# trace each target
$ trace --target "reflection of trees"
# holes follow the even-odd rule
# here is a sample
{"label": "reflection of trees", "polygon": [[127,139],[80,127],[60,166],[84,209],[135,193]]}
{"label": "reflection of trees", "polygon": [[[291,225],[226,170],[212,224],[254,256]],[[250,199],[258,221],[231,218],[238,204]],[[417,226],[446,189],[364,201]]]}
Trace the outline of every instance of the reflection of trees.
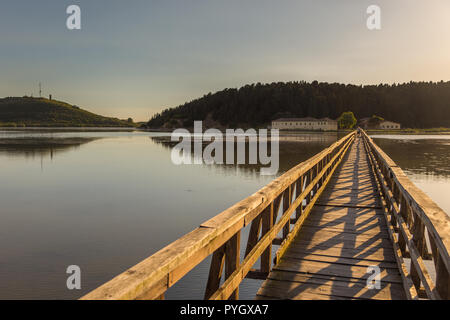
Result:
{"label": "reflection of trees", "polygon": [[[336,132],[331,134],[325,133],[323,134],[293,134],[280,136],[279,149],[279,175],[303,161],[313,156],[330,145],[338,139]],[[219,171],[223,174],[232,174],[239,173],[240,175],[251,176],[258,174],[261,168],[269,166],[258,164],[249,164],[248,157],[249,145],[247,140],[245,147],[246,164],[236,164],[232,165],[222,164],[216,164],[209,166],[204,164],[205,167],[214,168],[215,171]],[[161,145],[170,150],[179,142],[172,142],[169,136],[154,136],[149,138],[156,143]],[[205,148],[210,142],[202,142],[202,153]],[[234,152],[235,158],[237,153],[237,144],[235,141],[234,146]],[[192,141],[191,152],[191,156],[193,156],[193,143]],[[226,157],[226,149],[224,146],[224,160]],[[270,155],[270,142],[268,145]]]}
{"label": "reflection of trees", "polygon": [[93,141],[100,138],[33,138],[12,138],[0,139],[0,153],[6,154],[13,157],[20,157],[31,158],[40,157],[42,158],[47,156],[51,158],[58,153],[66,152],[72,150],[77,149],[82,145]]}
{"label": "reflection of trees", "polygon": [[450,177],[450,147],[450,140],[428,139],[419,140],[383,139],[375,138],[374,140],[399,166],[403,169],[416,174],[435,175],[446,177]]}

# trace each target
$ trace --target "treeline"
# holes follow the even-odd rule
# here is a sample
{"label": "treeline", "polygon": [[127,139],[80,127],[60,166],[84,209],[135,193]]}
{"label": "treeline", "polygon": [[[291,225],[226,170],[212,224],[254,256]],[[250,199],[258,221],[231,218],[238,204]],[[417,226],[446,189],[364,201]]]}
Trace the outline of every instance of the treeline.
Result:
{"label": "treeline", "polygon": [[226,89],[213,94],[209,93],[201,98],[189,102],[175,108],[167,109],[153,116],[147,125],[152,128],[185,126],[190,128],[194,120],[211,120],[225,127],[258,127],[267,125],[273,120],[280,117],[313,117],[317,118],[328,117],[336,120],[344,111],[352,111],[358,120],[359,119],[376,115],[385,119],[401,123],[402,127],[417,128],[450,127],[450,82],[413,82],[401,84],[385,85],[387,84],[362,86],[333,83],[320,83],[316,81],[309,83],[303,82],[295,82],[263,84],[259,83],[244,86],[238,89]]}

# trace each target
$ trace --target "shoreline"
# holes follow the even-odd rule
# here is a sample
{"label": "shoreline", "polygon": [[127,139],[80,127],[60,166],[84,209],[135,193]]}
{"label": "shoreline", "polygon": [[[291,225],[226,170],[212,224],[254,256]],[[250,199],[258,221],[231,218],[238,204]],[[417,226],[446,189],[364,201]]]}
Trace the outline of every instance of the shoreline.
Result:
{"label": "shoreline", "polygon": [[133,127],[99,127],[91,126],[93,127],[88,126],[82,127],[1,127],[0,125],[0,130],[9,131],[24,131],[31,130],[29,131],[36,130],[49,130],[47,131],[56,130],[62,130],[60,131],[67,130],[88,131],[88,130],[95,131],[122,131],[139,130],[139,128]]}
{"label": "shoreline", "polygon": [[[97,127],[93,126],[73,127],[18,127],[4,127],[0,126],[0,131],[131,131],[165,133],[170,133],[177,128],[167,129],[169,128],[151,128],[129,127]],[[373,129],[365,130],[366,133],[372,135],[376,134],[399,135],[450,135],[450,128],[431,128],[429,129],[408,129],[386,130]],[[295,130],[289,129],[287,130],[278,130],[282,134],[317,134],[321,133],[325,134],[336,133],[336,134],[343,133],[348,133],[352,131],[347,129],[341,130],[330,130],[326,131],[320,130]],[[188,130],[189,132],[193,132],[192,128],[182,128]],[[271,128],[267,130],[270,132]]]}

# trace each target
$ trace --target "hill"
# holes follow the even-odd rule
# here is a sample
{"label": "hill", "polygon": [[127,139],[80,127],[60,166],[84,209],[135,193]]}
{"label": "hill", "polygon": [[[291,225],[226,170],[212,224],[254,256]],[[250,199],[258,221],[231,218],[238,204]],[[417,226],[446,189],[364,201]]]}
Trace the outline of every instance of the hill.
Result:
{"label": "hill", "polygon": [[25,126],[29,127],[33,126],[54,127],[72,127],[95,126],[116,127],[133,126],[133,123],[115,118],[104,117],[90,112],[64,102],[42,98],[21,97],[9,97],[0,99],[0,126],[8,126],[12,127],[17,126],[21,127]]}
{"label": "hill", "polygon": [[417,128],[450,127],[450,82],[412,82],[403,84],[362,86],[334,83],[319,83],[315,81],[311,83],[301,82],[295,82],[247,85],[238,89],[226,89],[213,94],[210,93],[198,99],[193,100],[175,108],[167,109],[153,116],[147,124],[148,128],[161,128],[192,127],[194,120],[205,120],[205,127],[230,128],[262,127],[268,125],[272,120],[282,117],[310,117],[321,118],[326,117],[337,119],[343,111],[352,111],[358,119],[375,115],[380,116],[385,119],[401,123],[402,127]]}

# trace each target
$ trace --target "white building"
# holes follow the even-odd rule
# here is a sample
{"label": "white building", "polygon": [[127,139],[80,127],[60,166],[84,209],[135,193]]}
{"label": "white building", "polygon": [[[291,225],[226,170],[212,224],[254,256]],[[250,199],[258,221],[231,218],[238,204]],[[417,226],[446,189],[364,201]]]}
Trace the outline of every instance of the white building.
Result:
{"label": "white building", "polygon": [[272,129],[291,130],[312,130],[333,131],[337,131],[338,127],[338,121],[327,118],[317,119],[309,117],[305,118],[282,118],[272,121]]}
{"label": "white building", "polygon": [[401,127],[400,123],[396,123],[391,121],[382,121],[379,126],[381,130],[382,129],[400,129]]}

